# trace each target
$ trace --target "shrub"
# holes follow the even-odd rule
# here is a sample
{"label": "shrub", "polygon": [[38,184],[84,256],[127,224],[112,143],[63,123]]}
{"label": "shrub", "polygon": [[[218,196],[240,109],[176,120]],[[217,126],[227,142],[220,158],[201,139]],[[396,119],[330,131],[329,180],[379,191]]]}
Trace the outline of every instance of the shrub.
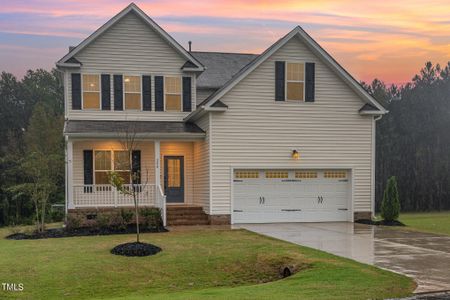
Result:
{"label": "shrub", "polygon": [[386,221],[393,221],[398,219],[400,211],[400,204],[398,191],[397,186],[397,181],[395,176],[391,176],[388,180],[387,185],[385,189],[381,206],[381,214],[382,218]]}
{"label": "shrub", "polygon": [[126,226],[127,224],[123,218],[121,213],[112,214],[109,220],[109,225],[112,229],[117,230],[122,230],[126,229]]}
{"label": "shrub", "polygon": [[62,210],[54,209],[50,211],[49,215],[50,222],[61,222],[64,218],[64,211]]}
{"label": "shrub", "polygon": [[142,217],[142,222],[145,228],[150,229],[160,228],[163,227],[163,223],[161,215],[161,212],[159,208],[143,208],[140,213]]}
{"label": "shrub", "polygon": [[65,222],[67,230],[71,230],[75,229],[80,228],[81,224],[81,218],[77,215],[68,215],[67,217],[66,224]]}
{"label": "shrub", "polygon": [[96,227],[100,229],[101,228],[106,228],[109,226],[111,217],[110,215],[106,213],[101,213],[103,214],[98,214],[95,220],[96,220]]}
{"label": "shrub", "polygon": [[132,219],[134,215],[133,211],[129,210],[121,209],[121,210],[120,214],[124,222],[127,224],[131,223]]}

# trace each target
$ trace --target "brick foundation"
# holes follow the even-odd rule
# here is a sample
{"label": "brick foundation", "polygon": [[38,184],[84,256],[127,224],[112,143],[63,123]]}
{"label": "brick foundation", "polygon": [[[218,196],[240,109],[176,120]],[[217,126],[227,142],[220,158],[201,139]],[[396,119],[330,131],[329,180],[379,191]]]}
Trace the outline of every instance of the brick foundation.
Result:
{"label": "brick foundation", "polygon": [[[92,226],[93,221],[94,222],[98,215],[110,215],[108,216],[119,214],[122,210],[129,211],[133,212],[133,217],[130,223],[135,223],[134,215],[135,207],[131,206],[129,207],[107,207],[91,208],[87,208],[69,209],[67,215],[68,218],[77,218],[80,222],[80,226]],[[140,211],[141,210],[146,207],[140,207]]]}
{"label": "brick foundation", "polygon": [[372,217],[372,212],[368,211],[364,212],[354,212],[354,220],[369,219],[369,221]]}
{"label": "brick foundation", "polygon": [[231,223],[231,216],[229,215],[208,215],[210,225],[230,225]]}

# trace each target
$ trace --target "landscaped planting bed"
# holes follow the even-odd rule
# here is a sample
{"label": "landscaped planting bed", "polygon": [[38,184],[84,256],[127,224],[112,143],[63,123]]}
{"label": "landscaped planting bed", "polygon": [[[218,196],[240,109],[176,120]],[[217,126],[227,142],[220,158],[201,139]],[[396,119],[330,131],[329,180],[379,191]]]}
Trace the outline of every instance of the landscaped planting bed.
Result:
{"label": "landscaped planting bed", "polygon": [[[129,234],[136,233],[136,225],[131,224],[121,228],[105,227],[101,228],[91,227],[83,227],[71,229],[65,228],[55,228],[47,229],[43,232],[38,232],[34,231],[28,232],[20,232],[11,234],[5,237],[7,239],[18,240],[35,239],[58,238],[69,237],[90,236],[101,235],[124,234]],[[162,227],[141,227],[140,230],[143,233],[165,232],[168,230],[161,226]]]}
{"label": "landscaped planting bed", "polygon": [[[121,209],[113,212],[99,212],[94,215],[89,216],[88,218],[84,215],[69,215],[65,227],[47,229],[43,232],[39,232],[31,230],[15,232],[6,236],[6,239],[20,240],[31,239],[59,238],[68,237],[103,235],[120,234],[129,234],[136,233],[135,212]],[[167,231],[163,224],[159,209],[151,208],[144,208],[140,210],[139,216],[140,232],[144,233],[165,232]]]}

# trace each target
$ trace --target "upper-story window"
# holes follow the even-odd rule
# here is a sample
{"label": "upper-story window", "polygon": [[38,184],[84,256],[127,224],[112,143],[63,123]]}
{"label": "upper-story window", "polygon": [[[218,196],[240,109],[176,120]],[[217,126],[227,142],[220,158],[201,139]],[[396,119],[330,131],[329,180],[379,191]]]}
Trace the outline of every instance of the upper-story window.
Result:
{"label": "upper-story window", "polygon": [[130,110],[141,110],[141,77],[139,76],[129,76],[125,75],[124,78],[124,91],[125,105],[125,109]]}
{"label": "upper-story window", "polygon": [[305,88],[304,78],[305,70],[304,63],[289,63],[289,61],[286,65],[286,100],[304,101],[304,86]]}
{"label": "upper-story window", "polygon": [[83,74],[82,80],[83,82],[83,109],[100,109],[100,79],[98,74]]}
{"label": "upper-story window", "polygon": [[165,77],[165,110],[168,111],[181,111],[182,105],[181,100],[182,102],[181,91],[181,77]]}

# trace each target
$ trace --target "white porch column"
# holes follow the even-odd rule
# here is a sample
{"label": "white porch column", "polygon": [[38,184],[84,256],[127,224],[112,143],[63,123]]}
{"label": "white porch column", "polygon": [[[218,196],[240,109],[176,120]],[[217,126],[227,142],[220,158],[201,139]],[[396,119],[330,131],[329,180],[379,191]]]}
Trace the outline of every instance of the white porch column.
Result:
{"label": "white porch column", "polygon": [[154,143],[154,154],[155,164],[154,162],[155,170],[155,185],[158,186],[160,185],[161,172],[160,171],[161,166],[160,165],[160,142],[159,140],[155,140]]}
{"label": "white porch column", "polygon": [[74,207],[73,196],[73,143],[71,140],[67,139],[66,146],[66,188],[67,192],[66,199],[66,210],[75,208]]}

